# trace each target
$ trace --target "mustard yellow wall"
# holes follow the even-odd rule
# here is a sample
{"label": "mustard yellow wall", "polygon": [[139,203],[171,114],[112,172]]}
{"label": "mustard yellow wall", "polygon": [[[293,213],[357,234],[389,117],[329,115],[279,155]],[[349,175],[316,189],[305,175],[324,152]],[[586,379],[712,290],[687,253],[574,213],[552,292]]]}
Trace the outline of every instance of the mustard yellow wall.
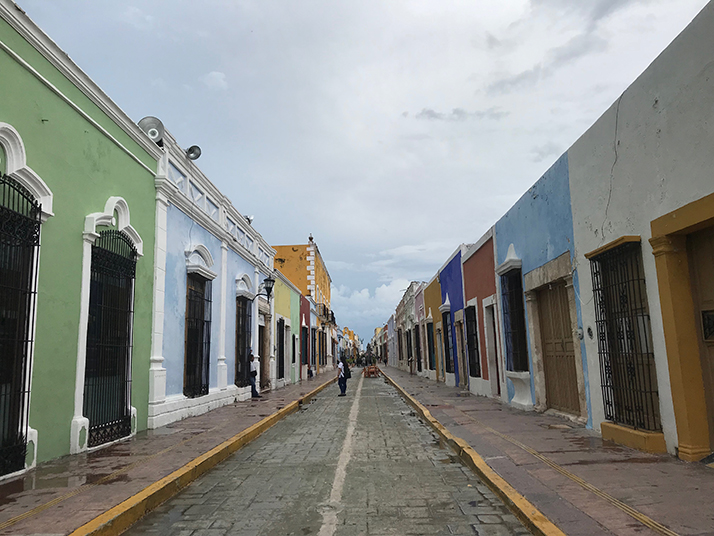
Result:
{"label": "mustard yellow wall", "polygon": [[288,245],[286,246],[272,246],[276,251],[276,255],[274,261],[274,266],[294,284],[301,292],[305,296],[310,296],[307,277],[308,274],[307,245]]}
{"label": "mustard yellow wall", "polygon": [[439,365],[440,357],[440,353],[436,346],[438,343],[438,339],[436,333],[436,327],[437,323],[441,322],[441,314],[439,311],[439,307],[441,304],[441,291],[440,284],[436,277],[424,290],[424,298],[425,316],[429,315],[430,308],[433,319],[434,327],[434,347],[437,376],[438,378],[440,369]]}
{"label": "mustard yellow wall", "polygon": [[331,284],[328,272],[320,253],[316,251],[315,274],[316,286],[320,289],[322,296],[321,300],[317,300],[317,296],[315,298],[318,303],[325,303],[329,308],[331,301]]}

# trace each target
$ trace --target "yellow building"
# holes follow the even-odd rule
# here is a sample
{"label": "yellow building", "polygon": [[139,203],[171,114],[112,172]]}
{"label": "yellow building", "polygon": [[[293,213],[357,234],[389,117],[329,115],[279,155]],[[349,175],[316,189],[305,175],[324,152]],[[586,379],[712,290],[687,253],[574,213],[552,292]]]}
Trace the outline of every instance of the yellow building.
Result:
{"label": "yellow building", "polygon": [[284,245],[272,246],[276,251],[274,262],[275,267],[284,275],[306,296],[311,296],[317,305],[325,305],[330,311],[331,279],[316,243],[310,235],[308,244],[292,245]]}
{"label": "yellow building", "polygon": [[273,246],[276,252],[274,263],[275,268],[297,287],[304,296],[311,297],[316,305],[317,323],[314,328],[315,334],[315,352],[318,357],[316,365],[318,373],[324,367],[334,366],[334,349],[336,344],[334,328],[335,318],[331,308],[331,279],[328,271],[319,249],[311,234],[307,244]]}

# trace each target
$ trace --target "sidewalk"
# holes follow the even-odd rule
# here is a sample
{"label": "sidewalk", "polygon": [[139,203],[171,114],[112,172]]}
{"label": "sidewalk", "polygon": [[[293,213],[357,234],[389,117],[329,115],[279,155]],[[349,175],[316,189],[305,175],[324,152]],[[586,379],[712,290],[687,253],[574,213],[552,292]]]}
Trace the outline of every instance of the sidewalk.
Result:
{"label": "sidewalk", "polygon": [[[0,535],[66,535],[187,465],[196,459],[259,423],[270,427],[270,418],[282,409],[308,398],[313,391],[334,381],[334,374],[327,371],[310,380],[265,393],[262,399],[231,404],[201,415],[176,422],[161,428],[140,432],[136,437],[90,453],[67,456],[41,464],[33,470],[17,478],[0,483]],[[255,426],[256,433],[260,433],[261,426]]]}
{"label": "sidewalk", "polygon": [[[485,460],[487,464],[569,536],[678,534],[683,535],[714,536],[714,470],[700,463],[685,463],[672,456],[648,454],[602,440],[596,433],[572,422],[557,417],[514,409],[495,400],[478,396],[389,367],[383,367],[384,372],[427,409],[452,434],[466,441]],[[648,528],[649,518],[668,528]]]}

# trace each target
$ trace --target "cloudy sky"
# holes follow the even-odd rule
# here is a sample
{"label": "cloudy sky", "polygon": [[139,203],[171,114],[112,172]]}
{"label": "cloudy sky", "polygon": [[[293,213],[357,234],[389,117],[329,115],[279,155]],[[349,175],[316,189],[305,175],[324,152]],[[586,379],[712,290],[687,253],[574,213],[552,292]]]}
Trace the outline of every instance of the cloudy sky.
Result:
{"label": "cloudy sky", "polygon": [[605,110],[693,18],[708,0],[147,0],[139,1],[17,0],[23,9],[136,121],[149,114],[159,117],[183,146],[200,145],[203,151],[199,166],[244,215],[255,215],[254,225],[271,244],[305,243],[313,233],[333,279],[332,303],[339,323],[354,328],[367,342],[374,328],[389,318],[410,280],[428,280],[461,242],[475,242]]}

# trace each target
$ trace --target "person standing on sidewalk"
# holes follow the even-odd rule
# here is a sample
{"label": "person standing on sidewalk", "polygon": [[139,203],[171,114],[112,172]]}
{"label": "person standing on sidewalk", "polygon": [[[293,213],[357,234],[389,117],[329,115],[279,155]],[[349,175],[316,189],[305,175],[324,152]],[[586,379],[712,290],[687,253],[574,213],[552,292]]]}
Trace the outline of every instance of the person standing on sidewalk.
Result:
{"label": "person standing on sidewalk", "polygon": [[249,381],[251,386],[251,390],[252,398],[262,398],[262,397],[257,390],[256,385],[256,380],[258,368],[258,364],[251,350],[250,357],[250,366]]}
{"label": "person standing on sidewalk", "polygon": [[339,361],[338,366],[338,384],[341,392],[338,396],[342,397],[346,395],[346,383],[347,379],[346,374],[346,365],[343,358]]}

